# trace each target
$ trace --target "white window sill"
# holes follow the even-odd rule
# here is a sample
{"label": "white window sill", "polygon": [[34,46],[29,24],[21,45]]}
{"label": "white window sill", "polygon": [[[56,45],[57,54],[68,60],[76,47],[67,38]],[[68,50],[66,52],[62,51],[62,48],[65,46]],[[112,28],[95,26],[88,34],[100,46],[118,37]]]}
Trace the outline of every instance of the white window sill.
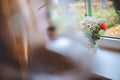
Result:
{"label": "white window sill", "polygon": [[101,47],[107,48],[111,49],[120,50],[120,39],[118,38],[113,38],[107,37],[103,37],[103,39],[100,39],[97,43],[98,46]]}

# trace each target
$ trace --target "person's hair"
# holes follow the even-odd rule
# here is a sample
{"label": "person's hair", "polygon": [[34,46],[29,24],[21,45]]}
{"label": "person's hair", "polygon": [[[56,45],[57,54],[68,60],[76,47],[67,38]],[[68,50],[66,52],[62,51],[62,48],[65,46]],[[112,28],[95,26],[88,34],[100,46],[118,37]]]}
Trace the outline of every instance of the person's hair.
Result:
{"label": "person's hair", "polygon": [[[16,80],[16,76],[17,78],[19,77],[15,75],[17,75],[21,72],[22,68],[22,65],[23,67],[25,63],[23,51],[23,45],[22,38],[19,36],[13,36],[16,34],[12,33],[14,32],[14,28],[11,27],[14,27],[14,24],[10,24],[12,23],[11,21],[13,16],[21,12],[20,11],[17,1],[18,0],[0,0],[0,80],[9,80],[13,79],[11,80]],[[7,73],[5,73],[6,71],[12,71],[8,73],[12,73],[7,75]],[[13,77],[14,74],[14,79]],[[18,78],[17,80],[19,80]],[[19,24],[18,25],[19,27]],[[12,30],[13,28],[13,31]],[[20,75],[19,76],[20,78]]]}

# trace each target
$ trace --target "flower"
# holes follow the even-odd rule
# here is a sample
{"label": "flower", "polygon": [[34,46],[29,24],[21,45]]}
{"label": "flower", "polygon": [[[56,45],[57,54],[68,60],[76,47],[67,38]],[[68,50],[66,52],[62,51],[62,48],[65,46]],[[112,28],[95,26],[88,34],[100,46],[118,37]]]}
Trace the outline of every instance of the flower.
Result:
{"label": "flower", "polygon": [[107,28],[106,24],[104,23],[103,23],[99,24],[99,25],[102,30],[106,30]]}
{"label": "flower", "polygon": [[97,18],[99,19],[92,17],[88,16],[84,18],[81,22],[81,23],[84,28],[83,27],[85,35],[87,36],[92,43],[96,44],[97,39],[98,40],[103,36],[104,32],[107,28],[106,24],[105,23],[105,19],[101,18]]}

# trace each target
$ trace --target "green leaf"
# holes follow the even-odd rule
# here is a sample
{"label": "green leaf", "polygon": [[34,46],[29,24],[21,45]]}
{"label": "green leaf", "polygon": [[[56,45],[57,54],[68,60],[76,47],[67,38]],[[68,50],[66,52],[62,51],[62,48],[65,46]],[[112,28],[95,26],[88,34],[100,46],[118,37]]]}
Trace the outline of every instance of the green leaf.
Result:
{"label": "green leaf", "polygon": [[102,36],[103,34],[104,36],[104,30],[100,30],[98,34]]}
{"label": "green leaf", "polygon": [[110,23],[106,25],[108,26],[106,27],[110,28],[114,26],[116,24],[112,23]]}

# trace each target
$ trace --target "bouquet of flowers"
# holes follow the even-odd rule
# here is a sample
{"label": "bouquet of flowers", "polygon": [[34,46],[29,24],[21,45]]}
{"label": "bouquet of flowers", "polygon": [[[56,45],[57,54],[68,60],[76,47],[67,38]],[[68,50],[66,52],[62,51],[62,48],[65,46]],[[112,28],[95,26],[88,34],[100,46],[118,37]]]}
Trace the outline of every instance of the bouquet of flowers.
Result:
{"label": "bouquet of flowers", "polygon": [[101,18],[96,18],[88,16],[84,18],[81,22],[82,25],[80,26],[83,26],[83,29],[86,37],[89,38],[90,41],[94,44],[96,44],[96,41],[100,39],[104,34],[104,32],[107,28],[106,24],[105,23],[105,19]]}

